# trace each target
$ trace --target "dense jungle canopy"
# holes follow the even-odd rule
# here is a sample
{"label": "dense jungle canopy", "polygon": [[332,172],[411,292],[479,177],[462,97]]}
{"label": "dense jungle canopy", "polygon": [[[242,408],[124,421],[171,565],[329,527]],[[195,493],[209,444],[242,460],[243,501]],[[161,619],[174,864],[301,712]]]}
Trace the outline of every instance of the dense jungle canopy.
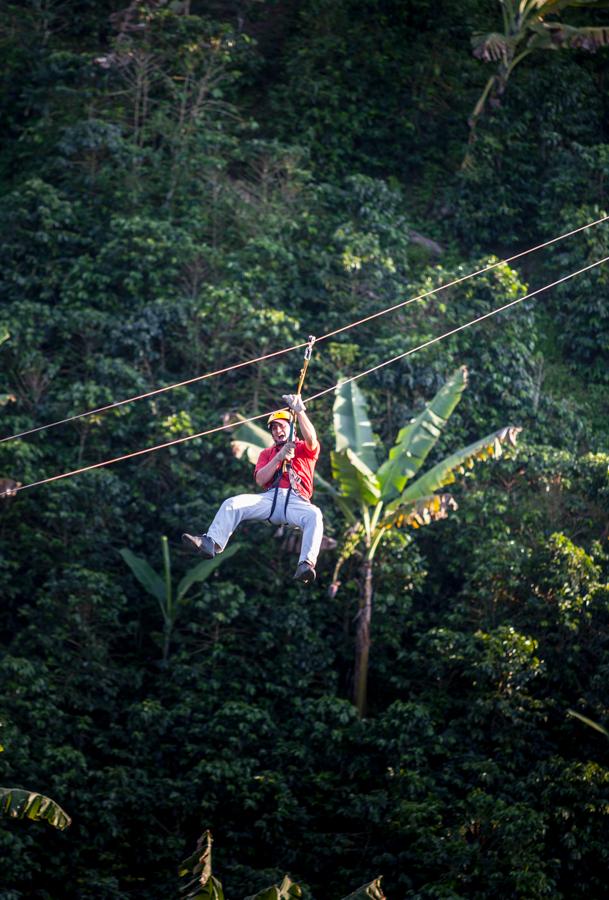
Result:
{"label": "dense jungle canopy", "polygon": [[[253,487],[250,462],[234,455],[225,431],[34,488],[32,482],[222,425],[225,416],[253,416],[276,408],[297,383],[301,350],[0,444],[0,483],[24,488],[0,502],[0,786],[45,793],[70,813],[69,829],[0,816],[0,900],[167,900],[180,894],[178,867],[207,828],[214,834],[213,869],[231,900],[254,894],[289,873],[308,899],[337,900],[379,876],[390,898],[604,898],[609,860],[609,643],[609,313],[606,264],[600,266],[358,380],[382,461],[401,430],[457,371],[469,373],[462,399],[429,456],[429,466],[503,426],[521,428],[515,448],[457,475],[444,519],[393,528],[376,549],[366,715],[353,706],[354,643],[363,576],[363,554],[349,545],[349,521],[327,491],[317,492],[331,546],[320,555],[317,584],[307,589],[293,582],[293,540],[259,523],[241,529],[224,561],[200,580],[186,582],[195,562],[180,546],[181,531],[204,531],[222,499]],[[26,0],[0,3],[2,82],[0,93],[0,438],[306,341],[608,215],[609,211],[609,60],[604,3],[416,0]],[[320,343],[311,361],[304,395],[318,392],[609,255],[609,222],[586,230]],[[308,405],[322,444],[319,473],[332,483],[333,392]],[[138,558],[165,580],[144,586],[126,561]]]}

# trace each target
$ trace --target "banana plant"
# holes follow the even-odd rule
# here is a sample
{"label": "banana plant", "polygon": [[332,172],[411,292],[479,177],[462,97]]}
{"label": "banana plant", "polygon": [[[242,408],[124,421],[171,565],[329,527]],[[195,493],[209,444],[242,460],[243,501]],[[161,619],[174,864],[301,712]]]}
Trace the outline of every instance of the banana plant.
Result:
{"label": "banana plant", "polygon": [[345,562],[356,554],[361,561],[362,579],[357,618],[354,687],[354,702],[361,717],[365,714],[366,703],[375,556],[388,532],[408,526],[418,528],[447,517],[450,510],[458,508],[454,497],[440,490],[474,467],[476,462],[500,458],[505,445],[514,446],[520,428],[511,426],[500,429],[453,453],[416,478],[459,401],[467,384],[467,369],[461,366],[449,379],[422,411],[399,431],[395,444],[379,467],[377,456],[378,440],[373,433],[364,398],[354,380],[337,386],[333,413],[336,445],[331,455],[333,476],[336,486],[325,486],[345,516],[347,525],[332,582],[331,595],[337,593],[340,571]]}
{"label": "banana plant", "polygon": [[557,50],[563,48],[582,49],[594,52],[597,48],[609,44],[609,26],[585,27],[576,27],[562,23],[554,17],[568,7],[601,8],[609,5],[605,0],[499,0],[502,12],[503,26],[501,31],[475,34],[472,38],[473,53],[479,59],[497,64],[496,71],[488,80],[469,119],[471,144],[477,123],[484,111],[488,101],[498,103],[516,66],[532,53],[543,50]]}
{"label": "banana plant", "polygon": [[[195,852],[180,865],[179,872],[180,877],[190,877],[190,881],[182,888],[183,900],[224,900],[222,884],[212,873],[212,833],[207,829],[199,839]],[[302,888],[285,875],[280,885],[273,885],[247,897],[243,900],[297,900],[303,896]],[[378,878],[350,894],[343,900],[386,900],[380,884],[382,878]]]}
{"label": "banana plant", "polygon": [[174,589],[172,580],[170,555],[167,536],[162,536],[163,575],[159,575],[146,560],[133,554],[129,549],[123,548],[119,552],[124,561],[141,584],[158,601],[163,621],[163,646],[162,657],[164,664],[168,660],[172,634],[180,608],[193,585],[204,581],[225,561],[235,554],[242,545],[238,543],[232,544],[222,554],[211,559],[203,560],[188,571]]}
{"label": "banana plant", "polygon": [[71,823],[71,819],[58,803],[52,799],[38,793],[16,788],[0,788],[0,812],[12,818],[22,819],[27,818],[34,820],[44,820],[59,830],[65,830]]}

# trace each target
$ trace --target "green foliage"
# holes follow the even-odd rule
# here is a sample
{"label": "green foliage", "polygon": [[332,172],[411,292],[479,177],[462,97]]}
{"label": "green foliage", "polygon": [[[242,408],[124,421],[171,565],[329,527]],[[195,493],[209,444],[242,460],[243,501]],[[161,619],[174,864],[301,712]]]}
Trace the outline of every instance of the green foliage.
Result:
{"label": "green foliage", "polygon": [[[360,417],[334,462],[347,497],[331,482],[332,410],[327,396],[309,404],[322,445],[317,483],[328,534],[346,539],[338,554],[321,554],[318,583],[306,595],[292,581],[288,545],[270,529],[243,524],[240,553],[224,570],[187,560],[177,539],[183,530],[203,531],[223,497],[248,489],[260,434],[244,437],[244,459],[235,459],[222,433],[17,494],[0,504],[0,784],[27,786],[66,805],[78,826],[65,833],[1,816],[2,894],[88,900],[177,897],[176,862],[208,826],[218,838],[218,865],[228,897],[279,889],[286,870],[309,896],[338,897],[379,871],[391,897],[597,897],[606,894],[608,749],[605,735],[585,722],[606,725],[609,636],[606,535],[609,496],[604,266],[369,375],[347,401],[339,418]],[[467,118],[484,85],[483,65],[468,51],[470,35],[494,30],[497,6],[478,0],[455,4],[385,0],[305,0],[301,3],[46,3],[30,1],[1,7],[0,279],[1,437],[229,366],[340,328],[598,217],[607,206],[607,53],[534,53],[516,68],[498,107],[489,108],[469,146]],[[234,420],[277,407],[296,381],[299,359],[286,354],[0,445],[0,474],[27,483]],[[606,255],[606,224],[377,318],[317,345],[307,382],[312,394],[444,333]],[[375,560],[368,717],[359,720],[353,707],[352,637],[366,576],[360,565],[380,498],[386,508],[447,459],[460,446],[451,493],[418,498],[404,514],[409,528],[383,528]],[[494,435],[506,420],[521,423],[528,442],[500,458]],[[560,29],[603,26],[606,10],[562,9]],[[468,391],[447,390],[431,408],[448,372],[464,365],[471,376]],[[337,602],[328,602],[326,589],[342,553],[347,557]],[[155,594],[148,591],[118,553],[124,548]],[[468,456],[493,453],[493,466],[468,467]],[[468,148],[472,166],[458,168]]]}
{"label": "green foliage", "polygon": [[[586,378],[598,383],[606,383],[609,358],[609,331],[603,298],[608,274],[604,266],[599,267],[583,274],[569,290],[566,285],[560,287],[548,302],[546,315],[549,319],[548,336],[559,344],[561,356],[577,374],[578,367],[585,366]],[[582,267],[609,255],[609,241],[607,228],[604,224],[597,228],[588,230],[577,236],[566,246],[558,247],[551,256],[562,271],[572,270],[577,266]],[[607,214],[598,205],[586,205],[569,212],[567,221],[577,227]]]}

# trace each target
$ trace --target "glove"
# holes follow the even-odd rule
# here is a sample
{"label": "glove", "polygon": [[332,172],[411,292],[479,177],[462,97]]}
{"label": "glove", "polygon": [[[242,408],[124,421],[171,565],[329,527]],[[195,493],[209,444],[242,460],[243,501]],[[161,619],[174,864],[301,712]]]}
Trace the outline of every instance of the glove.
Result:
{"label": "glove", "polygon": [[282,447],[278,453],[276,458],[282,461],[286,460],[290,460],[294,457],[295,447],[295,443],[292,441],[287,441]]}
{"label": "glove", "polygon": [[282,398],[291,411],[297,414],[305,412],[306,408],[300,394],[287,394],[282,396]]}

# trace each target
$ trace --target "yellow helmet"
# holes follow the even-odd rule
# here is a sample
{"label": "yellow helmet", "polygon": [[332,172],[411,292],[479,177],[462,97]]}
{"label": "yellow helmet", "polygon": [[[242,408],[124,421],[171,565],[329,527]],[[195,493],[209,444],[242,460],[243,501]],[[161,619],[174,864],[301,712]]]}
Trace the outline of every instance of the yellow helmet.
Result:
{"label": "yellow helmet", "polygon": [[291,418],[288,410],[279,410],[270,414],[270,415],[267,421],[267,428],[270,429],[273,422],[279,420],[285,420],[289,422]]}

